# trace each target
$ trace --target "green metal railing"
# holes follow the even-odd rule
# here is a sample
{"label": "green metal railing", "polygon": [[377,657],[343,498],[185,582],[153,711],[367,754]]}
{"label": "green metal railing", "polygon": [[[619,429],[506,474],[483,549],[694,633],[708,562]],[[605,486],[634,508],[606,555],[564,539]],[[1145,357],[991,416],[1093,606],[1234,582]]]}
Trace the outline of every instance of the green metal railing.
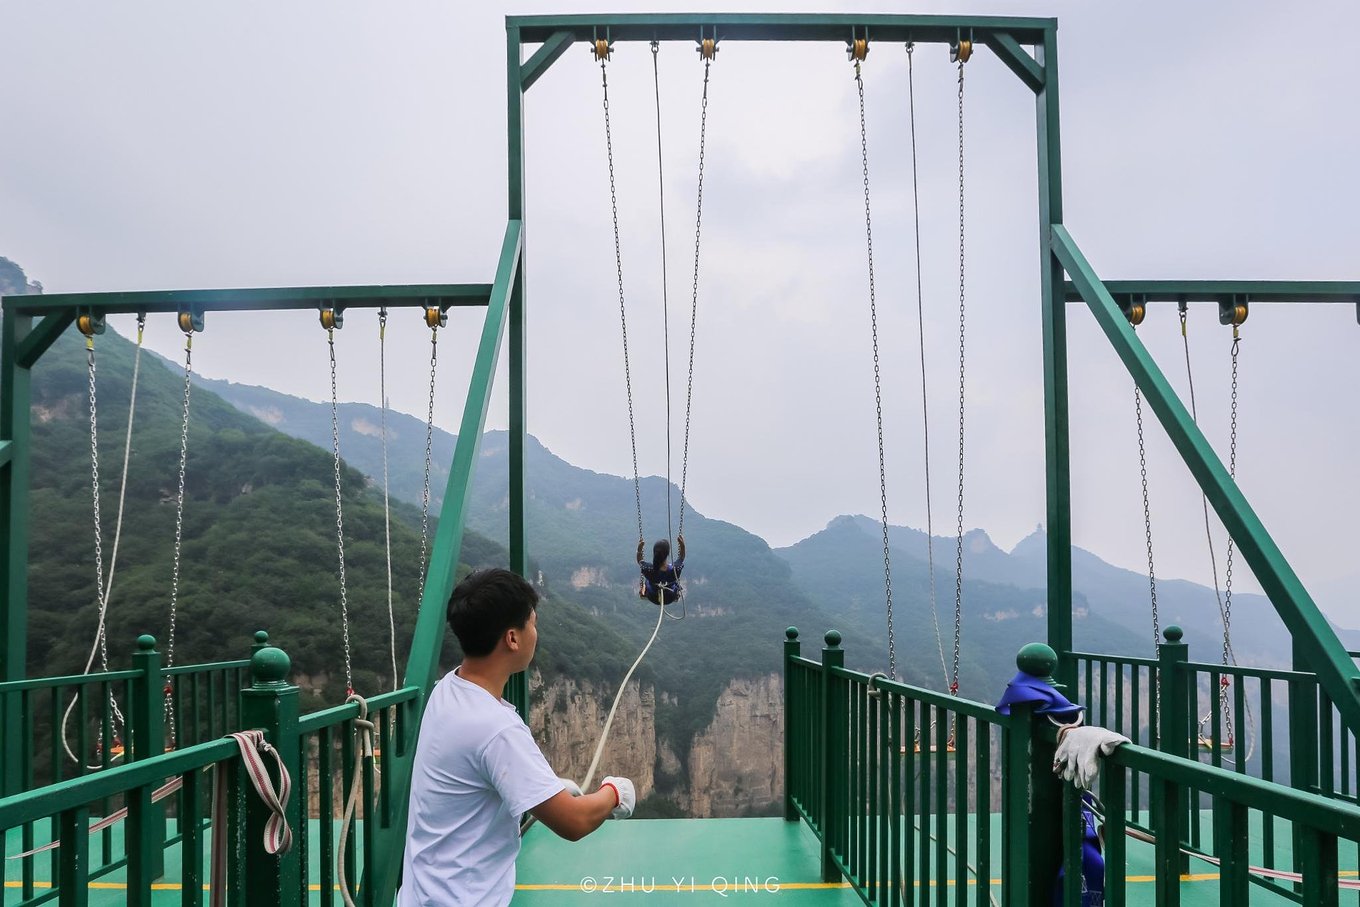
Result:
{"label": "green metal railing", "polygon": [[827,632],[820,663],[802,657],[796,629],[788,629],[785,646],[786,708],[786,820],[804,819],[821,840],[823,878],[829,882],[845,877],[867,904],[942,903],[992,905],[1005,894],[996,873],[1001,842],[990,821],[999,807],[1003,734],[1009,720],[987,705],[846,669],[838,632]]}
{"label": "green metal railing", "polygon": [[[165,849],[177,846],[181,866],[180,903],[201,906],[209,880],[207,868],[211,835],[209,769],[220,773],[228,787],[228,904],[333,904],[341,901],[337,857],[343,860],[346,889],[359,905],[385,904],[375,887],[362,884],[362,873],[376,862],[379,847],[404,838],[405,828],[394,805],[402,794],[381,783],[382,768],[408,762],[413,755],[422,691],[414,685],[369,698],[367,720],[372,722],[376,758],[364,759],[356,732],[361,706],[352,702],[299,718],[297,688],[285,683],[289,660],[280,650],[259,645],[251,662],[252,683],[231,695],[244,726],[262,729],[292,778],[294,793],[285,810],[295,836],[292,850],[276,858],[264,852],[261,831],[269,813],[245,779],[235,741],[218,739],[195,742],[171,751],[137,754],[136,741],[157,739],[131,720],[131,761],[0,800],[0,837],[28,851],[57,840],[59,848],[0,863],[0,884],[25,907],[46,903],[85,904],[90,883],[124,871],[127,904],[149,905],[153,883],[163,874]],[[123,805],[129,811],[118,827],[101,831],[97,846],[91,846],[91,821]],[[357,784],[358,795],[352,832],[341,851],[337,823]],[[139,667],[158,669],[159,657],[144,636]],[[159,803],[153,803],[153,792],[175,777],[183,784]],[[309,876],[312,862],[321,867],[317,880]],[[194,676],[187,667],[179,676]]]}

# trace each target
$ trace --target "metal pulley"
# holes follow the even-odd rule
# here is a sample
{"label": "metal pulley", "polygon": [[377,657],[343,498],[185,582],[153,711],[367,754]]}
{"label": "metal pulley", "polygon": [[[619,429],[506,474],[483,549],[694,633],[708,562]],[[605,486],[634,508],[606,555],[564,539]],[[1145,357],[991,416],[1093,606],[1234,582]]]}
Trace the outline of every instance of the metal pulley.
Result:
{"label": "metal pulley", "polygon": [[343,313],[333,306],[326,305],[320,309],[319,318],[321,326],[326,330],[330,331],[342,328],[343,324]]}
{"label": "metal pulley", "polygon": [[425,324],[432,329],[446,326],[447,322],[447,312],[436,305],[434,306],[426,306],[423,308]]}
{"label": "metal pulley", "polygon": [[1249,311],[1247,296],[1240,296],[1226,302],[1219,302],[1219,319],[1221,324],[1239,327],[1248,319]]}
{"label": "metal pulley", "polygon": [[179,311],[177,315],[177,323],[182,332],[188,335],[204,331],[204,313],[200,310],[185,308]]}
{"label": "metal pulley", "polygon": [[104,334],[106,325],[104,315],[95,313],[91,310],[80,311],[75,321],[81,333],[87,337]]}
{"label": "metal pulley", "polygon": [[950,60],[954,63],[966,63],[971,57],[973,50],[973,43],[971,39],[960,39],[950,45]]}
{"label": "metal pulley", "polygon": [[866,34],[866,37],[854,37],[847,43],[847,57],[849,61],[856,62],[862,62],[866,59],[869,48]]}
{"label": "metal pulley", "polygon": [[697,51],[702,61],[711,61],[715,59],[717,48],[716,37],[709,37],[705,38],[701,37],[698,43]]}
{"label": "metal pulley", "polygon": [[592,53],[595,60],[599,62],[607,61],[610,57],[612,50],[612,42],[607,38],[596,38],[592,45]]}
{"label": "metal pulley", "polygon": [[1146,314],[1146,299],[1141,297],[1119,300],[1119,305],[1124,315],[1131,325],[1138,327],[1143,321]]}

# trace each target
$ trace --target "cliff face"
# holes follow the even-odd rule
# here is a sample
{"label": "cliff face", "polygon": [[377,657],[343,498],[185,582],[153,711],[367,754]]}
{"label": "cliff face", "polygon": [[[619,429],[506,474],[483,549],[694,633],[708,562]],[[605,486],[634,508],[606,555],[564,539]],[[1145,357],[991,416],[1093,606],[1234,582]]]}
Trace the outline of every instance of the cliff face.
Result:
{"label": "cliff face", "polygon": [[[530,728],[549,762],[560,775],[581,781],[587,771],[614,696],[612,688],[560,677],[547,686],[536,672],[530,680]],[[606,774],[623,776],[633,780],[639,801],[655,789],[655,768],[658,756],[655,723],[655,698],[651,687],[642,688],[634,681],[626,690],[619,706],[593,782],[597,784]]]}
{"label": "cliff face", "polygon": [[[656,790],[658,771],[667,776],[681,775],[683,782],[677,789],[662,791],[682,810],[696,817],[720,817],[769,812],[782,794],[783,752],[782,680],[776,673],[764,677],[733,679],[718,699],[714,720],[688,745],[688,772],[682,773],[679,759],[668,744],[657,740],[655,721],[656,697],[652,688],[630,684],[621,701],[594,782],[606,774],[619,774],[634,780],[640,801]],[[530,727],[549,761],[560,774],[580,780],[585,774],[615,693],[610,687],[561,678],[545,685],[539,675],[531,678]]]}
{"label": "cliff face", "polygon": [[735,678],[720,696],[713,722],[691,743],[689,763],[690,787],[688,808],[694,816],[727,817],[766,812],[783,794],[783,701],[782,678],[775,673],[762,678]]}

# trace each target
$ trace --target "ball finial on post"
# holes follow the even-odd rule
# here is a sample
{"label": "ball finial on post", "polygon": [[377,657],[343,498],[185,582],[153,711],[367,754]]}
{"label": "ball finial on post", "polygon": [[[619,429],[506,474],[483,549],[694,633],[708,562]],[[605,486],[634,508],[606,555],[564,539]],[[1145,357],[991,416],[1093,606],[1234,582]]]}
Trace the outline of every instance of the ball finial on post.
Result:
{"label": "ball finial on post", "polygon": [[283,650],[272,646],[267,646],[255,652],[251,659],[251,673],[254,686],[285,684],[291,667],[291,660]]}
{"label": "ball finial on post", "polygon": [[1019,652],[1016,659],[1017,669],[1026,674],[1053,684],[1053,672],[1059,662],[1056,652],[1048,645],[1036,642],[1025,645]]}

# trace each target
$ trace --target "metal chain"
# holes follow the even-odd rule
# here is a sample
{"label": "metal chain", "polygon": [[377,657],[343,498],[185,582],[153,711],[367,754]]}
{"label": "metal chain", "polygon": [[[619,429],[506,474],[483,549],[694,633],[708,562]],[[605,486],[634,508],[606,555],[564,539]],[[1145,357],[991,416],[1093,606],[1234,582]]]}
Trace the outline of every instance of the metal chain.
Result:
{"label": "metal chain", "polygon": [[1154,642],[1154,654],[1161,639],[1156,586],[1150,513],[1150,503],[1148,487],[1144,430],[1141,395],[1139,388],[1135,384],[1134,393],[1141,482],[1145,527],[1151,608]]}
{"label": "metal chain", "polygon": [[879,472],[880,476],[880,492],[888,646],[889,676],[896,680],[896,660],[893,615],[892,582],[888,522],[880,357],[878,335],[873,253],[872,228],[864,89],[861,64],[855,60],[854,67],[859,103],[867,256],[869,300],[870,305]]}
{"label": "metal chain", "polygon": [[602,79],[604,119],[610,191],[611,208],[619,299],[623,352],[634,482],[638,537],[640,543],[644,541],[635,425],[629,361],[625,299],[621,255],[621,246],[618,215],[616,187],[607,81],[606,59],[601,58],[600,63]]}
{"label": "metal chain", "polygon": [[438,327],[431,327],[430,375],[427,413],[421,523],[420,572],[417,603],[422,601],[427,579],[428,539],[429,515],[431,495],[430,488],[433,430],[437,366],[437,349]]}
{"label": "metal chain", "polygon": [[[1234,324],[1231,351],[1231,386],[1229,472],[1231,478],[1235,481],[1237,453],[1238,390],[1238,365],[1240,342],[1238,326]],[[1229,534],[1226,551],[1225,586],[1223,609],[1223,664],[1236,663],[1231,641],[1231,630],[1232,580],[1234,545]],[[1228,688],[1222,685],[1220,693],[1223,701],[1228,739],[1233,739],[1232,714],[1227,707]]]}
{"label": "metal chain", "polygon": [[919,352],[921,369],[923,444],[927,548],[931,615],[944,684],[950,684],[950,675],[944,651],[940,626],[933,555],[933,527],[930,465],[929,423],[923,303],[922,265],[920,233],[919,191],[914,94],[914,69],[913,64],[914,44],[909,42],[906,46],[908,63],[910,127],[912,155],[913,200]]}
{"label": "metal chain", "polygon": [[[192,332],[185,332],[185,357],[180,456],[179,460],[175,531],[172,562],[172,576],[166,668],[174,666],[178,600],[183,531],[183,515],[186,492],[187,451],[192,381]],[[165,688],[165,711],[169,739],[173,747],[177,739],[174,703],[171,686],[167,684]]]}
{"label": "metal chain", "polygon": [[334,328],[327,329],[330,365],[332,441],[333,451],[336,514],[337,546],[339,567],[340,597],[345,668],[346,690],[348,695],[353,693],[352,671],[344,545],[343,512],[341,489],[341,465],[338,424],[338,396],[336,375],[337,371],[334,338]]}
{"label": "metal chain", "polygon": [[660,241],[661,251],[661,286],[663,305],[663,355],[666,410],[666,475],[667,537],[672,535],[671,490],[671,401],[669,355],[668,275],[665,221],[664,185],[664,169],[662,148],[661,105],[659,90],[659,41],[653,39],[651,46],[654,80],[657,146]]}
{"label": "metal chain", "polygon": [[959,687],[959,667],[960,661],[963,569],[965,430],[965,334],[966,316],[965,293],[965,227],[964,108],[964,64],[961,59],[958,64],[958,135],[959,185],[959,437],[956,566],[956,585],[952,663],[950,693],[957,695]]}
{"label": "metal chain", "polygon": [[387,421],[388,403],[385,390],[385,335],[388,317],[388,310],[384,307],[379,310],[380,343],[379,348],[380,370],[380,425],[382,445],[386,572],[386,591],[389,622],[389,646],[390,650],[393,690],[399,688],[396,661],[395,623],[393,601],[393,576],[391,550],[389,470]]}
{"label": "metal chain", "polygon": [[98,623],[97,636],[103,672],[108,672],[108,659],[104,623],[106,602],[102,542],[101,496],[99,471],[97,427],[96,358],[93,336],[86,337],[88,376],[91,473],[91,483],[93,506],[94,545],[96,573],[96,596],[98,608]]}
{"label": "metal chain", "polygon": [[703,181],[705,158],[709,76],[711,61],[706,59],[704,63],[704,76],[701,103],[701,120],[698,163],[698,184],[696,206],[695,253],[694,260],[688,368],[684,434],[682,458],[682,474],[679,512],[678,535],[683,536],[686,498],[687,469],[693,390],[693,376],[701,238]]}

